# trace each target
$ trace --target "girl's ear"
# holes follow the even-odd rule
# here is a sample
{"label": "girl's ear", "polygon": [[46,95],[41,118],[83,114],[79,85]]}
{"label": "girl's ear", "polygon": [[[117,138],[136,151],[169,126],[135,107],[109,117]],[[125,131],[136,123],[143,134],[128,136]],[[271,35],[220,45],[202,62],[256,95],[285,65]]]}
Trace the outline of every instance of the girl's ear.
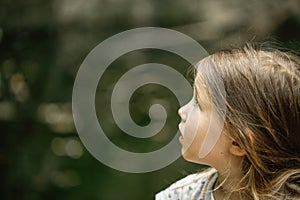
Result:
{"label": "girl's ear", "polygon": [[231,145],[230,146],[229,150],[232,155],[241,157],[246,155],[247,154],[245,150],[242,148],[240,146],[236,141],[232,141]]}
{"label": "girl's ear", "polygon": [[[230,146],[230,149],[229,150],[232,155],[237,156],[245,156],[247,154],[245,150],[242,148],[240,146],[237,142],[233,140]],[[244,130],[246,134],[247,134],[250,139],[251,145],[253,145],[254,141],[254,135],[252,131],[249,129],[247,128]]]}

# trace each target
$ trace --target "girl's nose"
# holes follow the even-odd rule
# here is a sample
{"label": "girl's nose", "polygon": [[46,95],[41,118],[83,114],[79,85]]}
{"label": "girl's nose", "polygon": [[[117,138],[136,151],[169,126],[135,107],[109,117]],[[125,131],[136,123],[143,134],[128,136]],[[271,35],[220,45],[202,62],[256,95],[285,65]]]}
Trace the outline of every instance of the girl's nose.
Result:
{"label": "girl's nose", "polygon": [[186,116],[187,118],[186,113],[184,109],[185,106],[182,106],[178,111],[178,113],[184,123],[186,120]]}

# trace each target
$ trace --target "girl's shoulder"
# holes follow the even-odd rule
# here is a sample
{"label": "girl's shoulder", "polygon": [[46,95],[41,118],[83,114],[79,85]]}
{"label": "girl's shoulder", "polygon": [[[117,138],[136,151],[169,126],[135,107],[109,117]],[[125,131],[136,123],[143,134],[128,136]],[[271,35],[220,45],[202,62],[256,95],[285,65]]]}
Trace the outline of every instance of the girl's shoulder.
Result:
{"label": "girl's shoulder", "polygon": [[181,199],[179,200],[192,199],[198,199],[202,198],[209,199],[213,199],[212,197],[212,193],[213,187],[217,177],[217,171],[214,169],[210,169],[199,173],[189,175],[182,179],[174,183],[166,189],[157,194],[155,199],[158,200],[175,200]]}

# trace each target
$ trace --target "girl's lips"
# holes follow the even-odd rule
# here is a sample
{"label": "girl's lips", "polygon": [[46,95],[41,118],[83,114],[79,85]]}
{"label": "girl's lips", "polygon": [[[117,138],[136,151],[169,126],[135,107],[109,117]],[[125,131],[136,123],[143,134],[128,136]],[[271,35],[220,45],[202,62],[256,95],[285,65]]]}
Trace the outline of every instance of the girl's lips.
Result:
{"label": "girl's lips", "polygon": [[179,123],[178,126],[178,128],[181,134],[182,134],[181,127],[181,123]]}
{"label": "girl's lips", "polygon": [[179,140],[181,143],[183,141],[183,137],[184,136],[180,135]]}

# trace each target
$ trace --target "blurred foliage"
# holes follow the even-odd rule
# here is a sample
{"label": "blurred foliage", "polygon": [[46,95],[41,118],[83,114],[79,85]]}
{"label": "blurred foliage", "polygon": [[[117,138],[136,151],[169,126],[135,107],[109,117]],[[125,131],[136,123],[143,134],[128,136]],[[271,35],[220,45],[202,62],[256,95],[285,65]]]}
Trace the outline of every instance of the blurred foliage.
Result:
{"label": "blurred foliage", "polygon": [[[50,0],[46,1],[36,0],[19,1],[15,0],[0,0],[0,131],[1,135],[0,146],[0,158],[1,176],[0,199],[26,199],[30,200],[41,199],[99,199],[103,200],[128,199],[132,200],[145,199],[154,199],[154,194],[186,174],[195,172],[202,167],[179,159],[171,165],[155,172],[140,174],[130,174],[117,171],[103,165],[89,154],[80,141],[73,124],[71,105],[72,88],[78,68],[88,52],[105,39],[122,31],[138,27],[152,26],[165,27],[180,31],[194,38],[210,52],[226,47],[233,44],[238,45],[246,41],[257,41],[272,40],[279,41],[286,47],[299,52],[300,30],[300,2],[296,0],[252,1],[247,2],[235,0],[224,1],[196,0],[187,1],[179,0],[88,0]],[[130,110],[136,123],[142,125],[149,123],[147,112],[150,105],[155,101],[160,103],[166,107],[168,114],[167,126],[155,137],[144,140],[126,136],[114,125],[109,103],[111,92],[116,80],[125,72],[136,65],[151,62],[163,63],[175,68],[187,64],[169,53],[157,51],[140,51],[127,54],[116,60],[109,69],[98,87],[101,99],[97,93],[96,104],[99,120],[110,135],[108,136],[115,144],[131,151],[145,152],[160,148],[169,141],[176,131],[179,118],[176,113],[179,105],[172,93],[165,88],[155,85],[145,85],[133,95]],[[186,70],[180,73],[187,74]]]}

